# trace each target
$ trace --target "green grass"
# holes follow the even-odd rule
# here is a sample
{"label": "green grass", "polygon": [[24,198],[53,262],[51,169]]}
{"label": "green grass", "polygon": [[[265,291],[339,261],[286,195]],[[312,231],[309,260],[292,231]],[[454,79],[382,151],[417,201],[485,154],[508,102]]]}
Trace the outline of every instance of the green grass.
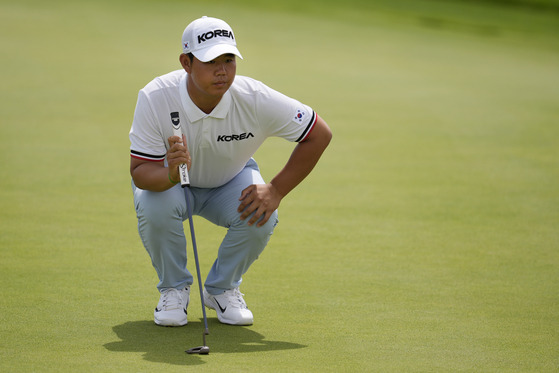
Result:
{"label": "green grass", "polygon": [[[189,365],[205,371],[417,371],[550,372],[559,370],[559,126],[559,15],[535,8],[460,1],[253,1],[223,2],[149,1],[41,2],[0,2],[0,69],[2,76],[0,142],[0,370],[8,372],[39,371],[184,371]],[[224,18],[234,27],[243,59],[237,73],[254,77],[312,106],[331,126],[335,138],[314,173],[281,204],[279,225],[269,246],[245,277],[242,289],[255,316],[254,326],[238,328],[221,325],[210,311],[210,356],[188,356],[183,350],[201,344],[202,322],[197,291],[193,293],[187,328],[156,328],[151,317],[157,298],[155,273],[138,238],[128,176],[128,134],[138,90],[155,76],[179,68],[180,36],[188,21],[205,14]],[[293,145],[273,138],[255,155],[268,180],[283,166]],[[195,222],[203,274],[207,272],[224,231],[198,218]]]}

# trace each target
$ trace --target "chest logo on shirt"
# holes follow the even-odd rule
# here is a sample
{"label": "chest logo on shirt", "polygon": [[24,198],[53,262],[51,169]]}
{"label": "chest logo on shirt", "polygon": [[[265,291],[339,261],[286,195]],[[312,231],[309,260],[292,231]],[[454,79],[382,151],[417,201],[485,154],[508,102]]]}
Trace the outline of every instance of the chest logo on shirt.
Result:
{"label": "chest logo on shirt", "polygon": [[179,115],[179,113],[177,112],[171,112],[170,114],[172,123],[174,126],[178,126],[180,122]]}
{"label": "chest logo on shirt", "polygon": [[251,138],[252,137],[256,137],[250,132],[246,133],[228,135],[218,135],[217,140],[217,142],[224,142],[239,141]]}

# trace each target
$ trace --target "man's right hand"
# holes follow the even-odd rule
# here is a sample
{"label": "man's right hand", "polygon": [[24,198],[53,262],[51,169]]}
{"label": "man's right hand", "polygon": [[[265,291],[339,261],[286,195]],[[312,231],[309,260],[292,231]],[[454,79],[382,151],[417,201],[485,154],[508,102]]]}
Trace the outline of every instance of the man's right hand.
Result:
{"label": "man's right hand", "polygon": [[183,133],[182,138],[176,136],[172,136],[168,137],[169,149],[167,152],[167,160],[169,169],[169,173],[170,177],[174,180],[180,180],[179,171],[179,165],[185,163],[187,164],[187,169],[190,170],[192,161],[187,145],[185,137]]}

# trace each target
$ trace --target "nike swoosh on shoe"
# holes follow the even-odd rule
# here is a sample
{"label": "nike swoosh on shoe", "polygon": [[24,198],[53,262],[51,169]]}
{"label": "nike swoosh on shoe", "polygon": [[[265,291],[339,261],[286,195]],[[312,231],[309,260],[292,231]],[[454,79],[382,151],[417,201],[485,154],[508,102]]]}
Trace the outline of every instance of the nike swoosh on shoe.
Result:
{"label": "nike swoosh on shoe", "polygon": [[227,307],[223,308],[221,306],[217,300],[217,299],[214,298],[215,301],[219,308],[222,313],[224,313],[227,309]]}

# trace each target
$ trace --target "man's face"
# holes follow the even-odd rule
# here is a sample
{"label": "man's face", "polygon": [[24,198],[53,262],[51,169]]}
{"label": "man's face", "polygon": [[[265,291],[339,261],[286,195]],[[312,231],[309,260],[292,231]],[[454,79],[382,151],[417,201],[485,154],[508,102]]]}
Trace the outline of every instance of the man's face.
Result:
{"label": "man's face", "polygon": [[[194,57],[192,61],[186,69],[190,76],[192,85],[189,85],[189,95],[208,98],[211,97],[220,98],[229,88],[233,82],[236,74],[236,62],[235,55],[231,54],[224,54],[209,62],[202,62]],[[190,91],[192,87],[193,92]]]}

